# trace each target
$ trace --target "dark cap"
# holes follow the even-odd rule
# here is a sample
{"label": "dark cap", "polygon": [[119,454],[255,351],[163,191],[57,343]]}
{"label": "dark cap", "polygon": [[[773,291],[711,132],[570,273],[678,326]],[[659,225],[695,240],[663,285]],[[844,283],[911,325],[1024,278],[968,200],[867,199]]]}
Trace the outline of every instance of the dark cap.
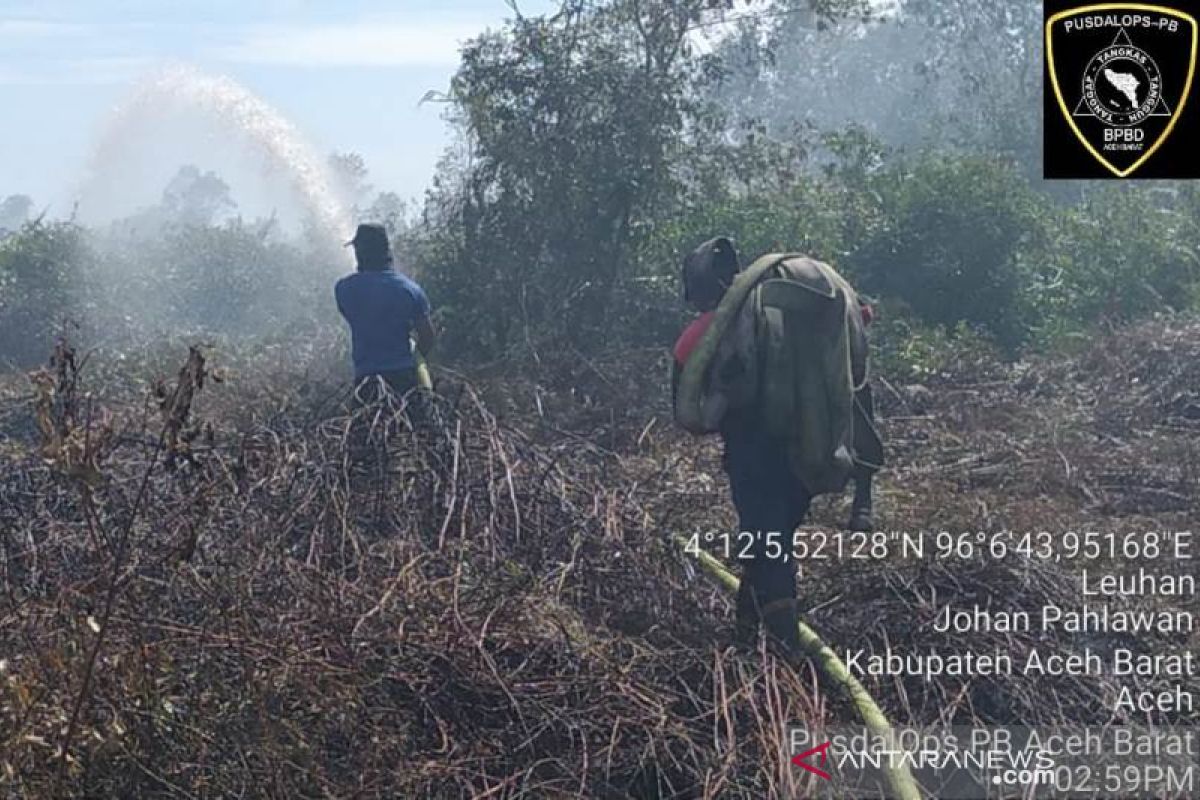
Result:
{"label": "dark cap", "polygon": [[377,223],[364,223],[357,226],[356,233],[353,239],[345,243],[345,246],[357,245],[364,246],[390,246],[385,226]]}
{"label": "dark cap", "polygon": [[683,259],[682,278],[685,302],[702,311],[712,310],[719,302],[740,268],[735,245],[728,237],[718,237],[705,242]]}
{"label": "dark cap", "polygon": [[354,238],[345,244],[348,246],[354,246],[357,259],[361,268],[374,269],[382,268],[392,262],[389,238],[385,227],[377,223],[365,223],[358,225]]}

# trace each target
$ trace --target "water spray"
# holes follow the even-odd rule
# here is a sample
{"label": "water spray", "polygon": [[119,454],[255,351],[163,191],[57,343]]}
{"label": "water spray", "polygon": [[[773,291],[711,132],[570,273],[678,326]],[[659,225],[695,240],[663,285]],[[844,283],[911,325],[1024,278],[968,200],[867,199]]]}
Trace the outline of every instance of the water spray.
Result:
{"label": "water spray", "polygon": [[352,227],[351,215],[335,190],[324,161],[293,124],[269,104],[231,78],[207,74],[189,65],[173,65],[155,72],[137,84],[126,99],[116,108],[97,142],[79,193],[80,205],[86,210],[99,193],[100,187],[120,180],[112,165],[120,163],[119,155],[136,132],[151,128],[166,115],[188,111],[199,112],[220,124],[235,139],[263,158],[269,170],[286,178],[314,222],[322,237],[333,243],[344,241]]}

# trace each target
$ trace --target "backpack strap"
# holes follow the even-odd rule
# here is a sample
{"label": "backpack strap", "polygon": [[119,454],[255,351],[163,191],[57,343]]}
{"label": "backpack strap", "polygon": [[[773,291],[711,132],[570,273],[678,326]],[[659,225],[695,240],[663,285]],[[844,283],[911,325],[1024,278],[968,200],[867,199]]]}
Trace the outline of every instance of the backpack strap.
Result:
{"label": "backpack strap", "polygon": [[717,430],[725,404],[719,394],[719,387],[713,387],[711,379],[719,347],[733,328],[736,320],[752,290],[767,273],[789,256],[785,254],[768,254],[761,257],[737,275],[716,309],[713,320],[692,352],[680,374],[675,402],[675,419],[683,428],[694,433],[711,433]]}

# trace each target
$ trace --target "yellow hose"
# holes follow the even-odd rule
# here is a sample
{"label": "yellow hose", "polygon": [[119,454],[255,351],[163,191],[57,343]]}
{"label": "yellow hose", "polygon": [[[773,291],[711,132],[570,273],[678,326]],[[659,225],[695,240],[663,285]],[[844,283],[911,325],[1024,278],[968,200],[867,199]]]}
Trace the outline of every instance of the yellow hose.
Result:
{"label": "yellow hose", "polygon": [[414,357],[417,386],[422,389],[429,390],[433,389],[430,370],[423,355],[413,342],[412,351]]}
{"label": "yellow hose", "polygon": [[[803,621],[798,621],[799,641],[814,660],[821,673],[846,691],[870,732],[888,742],[893,742],[893,730],[889,721],[866,689],[850,672],[848,668],[827,644]],[[895,766],[889,758],[889,766],[884,768],[885,776],[894,796],[902,800],[923,800],[920,788],[906,765]],[[697,553],[701,566],[729,591],[737,593],[740,581],[714,556],[702,550]],[[676,542],[686,549],[688,542],[684,537],[675,535]],[[898,749],[889,744],[888,749],[894,752]]]}

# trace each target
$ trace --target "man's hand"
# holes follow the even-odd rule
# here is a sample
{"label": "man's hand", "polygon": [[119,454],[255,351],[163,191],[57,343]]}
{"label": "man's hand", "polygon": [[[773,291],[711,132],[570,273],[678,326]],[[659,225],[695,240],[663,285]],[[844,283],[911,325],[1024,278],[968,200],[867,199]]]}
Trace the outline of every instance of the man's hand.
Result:
{"label": "man's hand", "polygon": [[414,324],[415,344],[421,355],[427,358],[430,354],[436,339],[436,333],[429,315],[424,315],[416,320]]}

